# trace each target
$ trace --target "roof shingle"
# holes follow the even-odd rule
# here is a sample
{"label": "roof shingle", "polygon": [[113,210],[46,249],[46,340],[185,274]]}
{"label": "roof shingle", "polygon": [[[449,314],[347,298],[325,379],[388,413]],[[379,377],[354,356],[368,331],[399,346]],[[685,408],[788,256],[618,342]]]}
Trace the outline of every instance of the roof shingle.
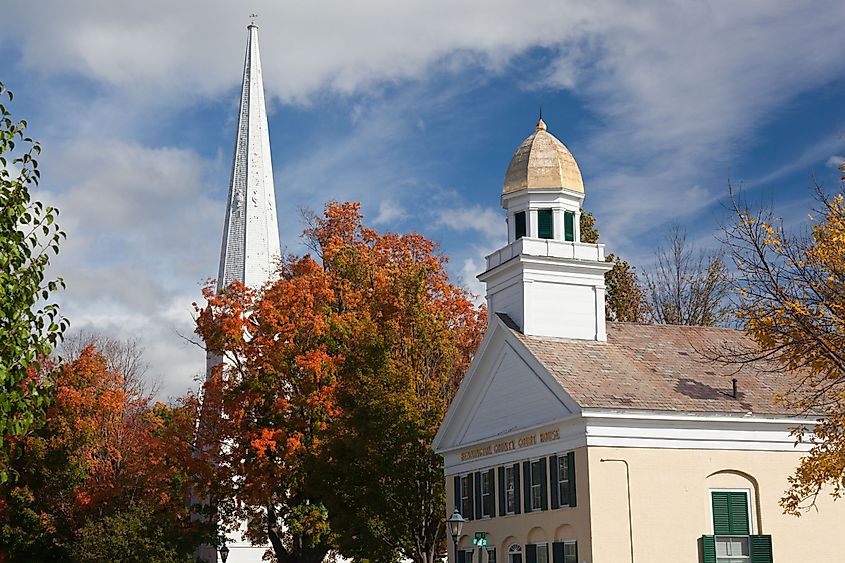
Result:
{"label": "roof shingle", "polygon": [[[506,315],[498,314],[506,325],[573,398],[584,408],[601,408],[716,413],[796,414],[773,399],[776,394],[785,394],[795,383],[795,374],[776,370],[756,370],[747,366],[737,372],[736,367],[709,360],[714,350],[737,349],[754,345],[741,331],[725,328],[678,326],[607,322],[607,342],[599,342],[529,336],[523,335]],[[737,378],[737,398],[732,397],[732,378]]]}

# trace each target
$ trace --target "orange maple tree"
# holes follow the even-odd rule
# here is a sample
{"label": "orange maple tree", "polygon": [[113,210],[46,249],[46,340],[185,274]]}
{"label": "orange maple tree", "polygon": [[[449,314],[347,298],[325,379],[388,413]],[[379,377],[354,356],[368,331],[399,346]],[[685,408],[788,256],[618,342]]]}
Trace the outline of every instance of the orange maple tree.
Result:
{"label": "orange maple tree", "polygon": [[[426,428],[413,439],[424,442],[425,455],[432,455],[428,445],[481,335],[485,313],[474,306],[469,294],[448,281],[444,257],[436,253],[434,243],[417,234],[381,234],[363,225],[358,203],[329,203],[321,216],[314,216],[304,236],[315,256],[289,257],[281,262],[278,280],[257,291],[236,282],[216,293],[211,285],[205,289],[206,304],[198,307],[197,329],[211,353],[226,358],[206,386],[206,413],[219,414],[215,422],[206,424],[218,472],[209,495],[217,500],[218,519],[223,523],[247,520],[252,523],[249,533],[254,540],[270,542],[277,560],[287,562],[319,562],[332,549],[350,548],[333,530],[345,537],[347,519],[333,517],[326,504],[332,501],[337,508],[339,497],[332,495],[330,475],[350,469],[338,465],[336,444],[356,432],[351,425],[355,396],[368,390],[406,418],[403,424]],[[433,503],[428,542],[436,552],[442,537],[442,490],[428,491]],[[387,550],[398,551],[398,542],[390,540]],[[369,474],[375,490],[380,477]],[[441,469],[435,477],[442,487]]]}
{"label": "orange maple tree", "polygon": [[136,545],[123,555],[128,560],[165,554],[160,560],[179,560],[179,554],[187,556],[203,538],[203,532],[191,523],[185,500],[195,461],[190,440],[195,418],[195,406],[188,401],[176,407],[150,402],[148,398],[126,392],[123,375],[108,368],[106,359],[92,346],[84,348],[76,360],[54,368],[55,393],[44,427],[16,444],[17,453],[10,467],[17,478],[0,489],[0,552],[10,560],[96,560],[98,554],[108,553],[110,542],[126,541],[107,524],[109,519],[122,518],[133,533],[157,539],[155,547]]}

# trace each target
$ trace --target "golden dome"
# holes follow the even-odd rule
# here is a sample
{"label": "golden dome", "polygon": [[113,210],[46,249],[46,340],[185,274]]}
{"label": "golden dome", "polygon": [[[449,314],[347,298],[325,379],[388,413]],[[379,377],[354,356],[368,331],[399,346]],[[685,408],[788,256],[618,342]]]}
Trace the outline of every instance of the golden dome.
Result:
{"label": "golden dome", "polygon": [[524,189],[559,189],[563,188],[583,193],[584,189],[582,177],[577,163],[571,153],[564,144],[548,132],[544,121],[540,118],[534,133],[524,140],[515,153],[511,160],[506,173],[502,195],[506,195]]}

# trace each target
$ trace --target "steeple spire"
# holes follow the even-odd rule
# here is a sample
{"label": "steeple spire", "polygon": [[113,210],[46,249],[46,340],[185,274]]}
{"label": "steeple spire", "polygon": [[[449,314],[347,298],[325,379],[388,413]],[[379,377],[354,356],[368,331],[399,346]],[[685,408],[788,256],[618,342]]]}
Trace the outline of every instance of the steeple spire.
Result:
{"label": "steeple spire", "polygon": [[257,287],[267,281],[274,270],[281,252],[277,220],[270,145],[258,41],[258,30],[253,13],[249,26],[238,121],[218,277],[218,291],[233,281],[238,280],[248,286]]}

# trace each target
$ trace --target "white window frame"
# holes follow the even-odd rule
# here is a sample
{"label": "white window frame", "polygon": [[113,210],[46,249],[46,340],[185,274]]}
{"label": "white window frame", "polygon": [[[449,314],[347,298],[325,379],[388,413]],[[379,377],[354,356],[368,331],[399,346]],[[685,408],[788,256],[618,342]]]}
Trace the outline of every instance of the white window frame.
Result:
{"label": "white window frame", "polygon": [[469,511],[465,511],[465,500],[472,511],[472,507],[473,499],[469,497],[468,492],[469,487],[467,486],[472,478],[472,473],[461,475],[459,481],[461,505],[459,509],[464,518],[470,519]]}
{"label": "white window frame", "polygon": [[[743,537],[749,538],[749,556],[731,556],[732,559],[742,558],[746,561],[750,563],[750,536],[755,534],[755,515],[753,510],[754,504],[752,500],[753,490],[749,488],[710,488],[707,493],[710,527],[714,537],[714,543],[718,543],[718,538]],[[713,492],[728,492],[745,493],[747,505],[747,512],[749,520],[748,525],[749,532],[748,536],[728,535],[717,535],[715,531],[712,495]],[[722,558],[717,557],[717,562]]]}
{"label": "white window frame", "polygon": [[[492,517],[495,510],[494,501],[496,500],[492,498],[493,489],[489,471],[482,471],[480,474],[480,481],[481,489],[480,493],[481,497],[481,518],[488,518]],[[485,481],[487,486],[485,492]]]}
{"label": "white window frame", "polygon": [[551,555],[548,542],[539,543],[530,544],[536,546],[537,550],[537,563],[542,563],[540,556],[540,549],[541,547],[545,549],[545,563],[552,563],[551,559]]}
{"label": "white window frame", "polygon": [[[570,471],[573,469],[569,467],[568,461],[569,459],[566,453],[557,455],[557,475],[558,477],[556,485],[558,494],[558,502],[560,507],[567,507],[571,506],[571,499],[569,499],[569,493]],[[566,479],[563,479],[561,470],[562,464],[565,464],[567,469],[566,474]],[[567,498],[566,502],[564,502],[564,491]]]}
{"label": "white window frame", "polygon": [[[531,512],[542,510],[542,501],[543,485],[541,476],[539,470],[536,476],[537,480],[535,485],[535,464],[539,467],[541,463],[545,463],[544,457],[537,460],[529,460],[529,472],[531,500]],[[535,505],[535,487],[539,490],[539,495],[540,501],[539,505]]]}
{"label": "white window frame", "polygon": [[712,492],[742,492],[746,494],[746,499],[748,507],[749,527],[749,535],[755,535],[755,514],[753,510],[754,506],[752,499],[753,489],[745,488],[710,488],[707,492],[707,498],[709,517],[709,528],[715,537],[714,515],[713,511]]}
{"label": "white window frame", "polygon": [[518,555],[521,562],[524,563],[522,546],[519,544],[512,544],[508,547],[507,554],[507,559],[506,563],[513,563],[514,556]]}
{"label": "white window frame", "polygon": [[516,508],[516,499],[515,492],[518,485],[516,482],[516,472],[513,465],[504,467],[505,483],[504,482],[505,505],[505,511],[507,515],[515,514]]}
{"label": "white window frame", "polygon": [[569,546],[576,546],[575,550],[576,552],[575,556],[574,563],[578,563],[577,552],[577,541],[575,540],[565,540],[560,543],[563,543],[564,547],[564,563],[567,563],[566,558],[567,556],[566,551],[566,547]]}
{"label": "white window frame", "polygon": [[[751,563],[750,546],[750,536],[724,535],[719,536],[714,536],[714,542],[716,554],[716,562],[719,563],[723,561],[741,561],[747,563]],[[748,555],[727,555],[723,557],[720,557],[718,551],[719,539],[735,539],[745,540],[745,544],[748,550]]]}

